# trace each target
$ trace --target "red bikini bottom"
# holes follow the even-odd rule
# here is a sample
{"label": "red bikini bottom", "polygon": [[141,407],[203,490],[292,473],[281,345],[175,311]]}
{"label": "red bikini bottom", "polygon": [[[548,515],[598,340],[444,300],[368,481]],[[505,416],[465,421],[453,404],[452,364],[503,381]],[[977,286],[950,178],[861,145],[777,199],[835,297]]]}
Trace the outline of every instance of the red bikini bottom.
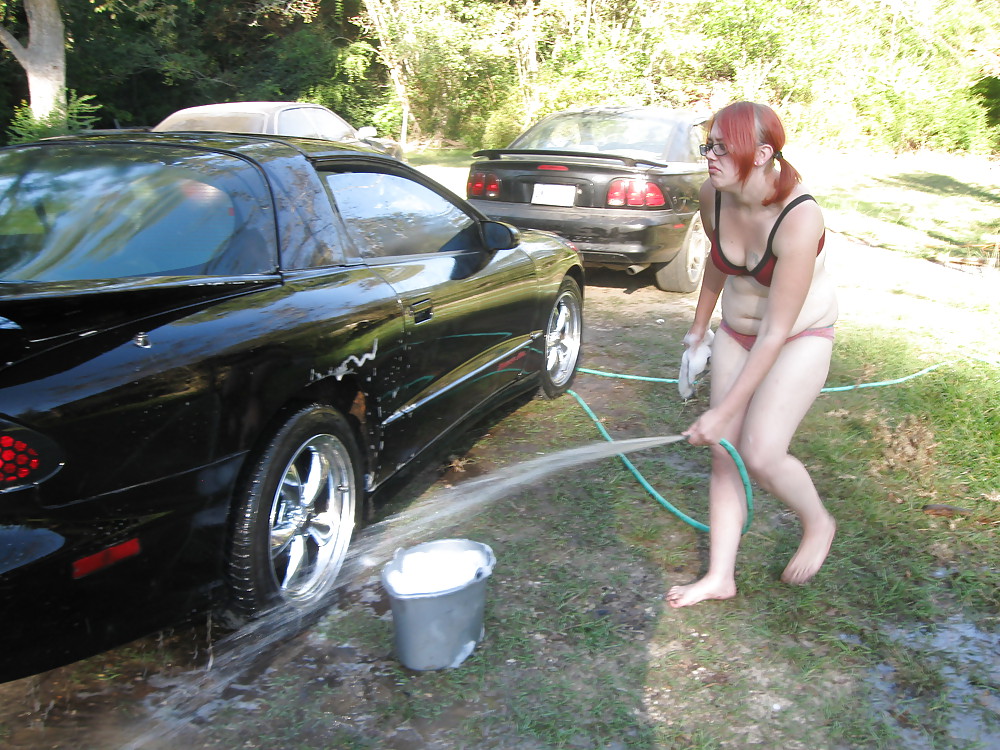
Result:
{"label": "red bikini bottom", "polygon": [[[723,320],[718,328],[724,331],[732,338],[742,346],[745,350],[750,351],[757,339],[757,335],[739,333],[734,330]],[[828,339],[832,342],[835,338],[834,326],[806,329],[786,339],[786,343],[802,337],[811,336],[815,336]]]}

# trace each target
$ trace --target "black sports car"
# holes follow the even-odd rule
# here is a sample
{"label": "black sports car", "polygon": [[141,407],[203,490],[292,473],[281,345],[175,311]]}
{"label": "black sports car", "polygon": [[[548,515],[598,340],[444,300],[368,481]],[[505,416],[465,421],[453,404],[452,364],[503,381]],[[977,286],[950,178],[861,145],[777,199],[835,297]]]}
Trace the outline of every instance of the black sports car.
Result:
{"label": "black sports car", "polygon": [[504,401],[539,388],[554,397],[571,384],[581,347],[583,269],[576,250],[559,237],[490,221],[445,189],[394,158],[349,145],[263,136],[104,133],[0,149],[0,654],[0,680],[9,680],[87,656],[217,605],[246,619],[282,603],[313,605],[331,591],[366,502],[455,428]]}
{"label": "black sports car", "polygon": [[699,285],[708,248],[699,213],[698,191],[707,176],[707,165],[698,148],[706,138],[702,117],[689,112],[649,107],[599,107],[561,112],[546,117],[522,133],[505,149],[488,149],[473,153],[478,160],[471,167],[466,191],[471,203],[486,215],[517,226],[552,231],[566,237],[577,246],[587,264],[638,273],[652,266],[658,288],[668,291],[691,292]]}

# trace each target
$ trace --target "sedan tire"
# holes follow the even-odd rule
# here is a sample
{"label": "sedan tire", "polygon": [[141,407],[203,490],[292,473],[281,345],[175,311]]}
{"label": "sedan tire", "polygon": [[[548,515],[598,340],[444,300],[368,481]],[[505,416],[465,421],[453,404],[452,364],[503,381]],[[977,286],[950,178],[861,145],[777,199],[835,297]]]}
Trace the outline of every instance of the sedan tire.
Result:
{"label": "sedan tire", "polygon": [[579,285],[574,279],[567,277],[563,281],[547,320],[544,339],[544,358],[541,380],[542,390],[548,398],[555,398],[564,393],[570,388],[574,379],[582,348],[583,320],[582,294]]}
{"label": "sedan tire", "polygon": [[346,555],[355,525],[359,520],[361,486],[360,455],[352,431],[343,416],[329,407],[313,404],[294,413],[278,430],[255,459],[237,506],[228,565],[236,615],[251,618],[277,605],[290,604],[305,607],[315,604],[331,591]]}
{"label": "sedan tire", "polygon": [[709,242],[704,230],[700,213],[696,213],[688,228],[684,241],[679,253],[671,262],[655,266],[655,283],[660,290],[673,292],[688,293],[696,290],[701,280],[709,249]]}

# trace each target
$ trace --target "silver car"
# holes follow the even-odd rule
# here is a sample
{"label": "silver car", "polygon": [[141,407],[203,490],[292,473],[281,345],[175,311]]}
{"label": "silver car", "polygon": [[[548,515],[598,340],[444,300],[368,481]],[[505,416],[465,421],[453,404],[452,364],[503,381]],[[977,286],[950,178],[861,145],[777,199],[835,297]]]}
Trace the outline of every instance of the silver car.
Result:
{"label": "silver car", "polygon": [[176,111],[152,128],[156,132],[218,132],[306,137],[342,142],[359,142],[402,160],[403,153],[401,145],[390,138],[379,138],[375,128],[368,126],[356,129],[341,117],[327,108],[317,104],[296,102],[231,102],[192,107]]}

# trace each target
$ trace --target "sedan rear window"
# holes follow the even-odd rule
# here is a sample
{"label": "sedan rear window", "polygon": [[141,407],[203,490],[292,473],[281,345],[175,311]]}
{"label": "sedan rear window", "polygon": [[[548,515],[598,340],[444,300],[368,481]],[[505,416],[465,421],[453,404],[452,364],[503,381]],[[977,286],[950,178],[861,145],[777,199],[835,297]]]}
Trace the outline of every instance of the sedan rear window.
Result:
{"label": "sedan rear window", "polygon": [[0,152],[0,280],[36,282],[74,281],[145,276],[233,275],[270,272],[276,268],[273,217],[266,183],[255,167],[232,155],[171,147],[99,144],[80,149],[79,145],[41,144],[35,148]]}
{"label": "sedan rear window", "polygon": [[697,161],[689,143],[691,126],[668,114],[637,110],[618,112],[570,112],[553,115],[544,119],[521,135],[511,144],[511,148],[526,149],[598,152],[665,161]]}

